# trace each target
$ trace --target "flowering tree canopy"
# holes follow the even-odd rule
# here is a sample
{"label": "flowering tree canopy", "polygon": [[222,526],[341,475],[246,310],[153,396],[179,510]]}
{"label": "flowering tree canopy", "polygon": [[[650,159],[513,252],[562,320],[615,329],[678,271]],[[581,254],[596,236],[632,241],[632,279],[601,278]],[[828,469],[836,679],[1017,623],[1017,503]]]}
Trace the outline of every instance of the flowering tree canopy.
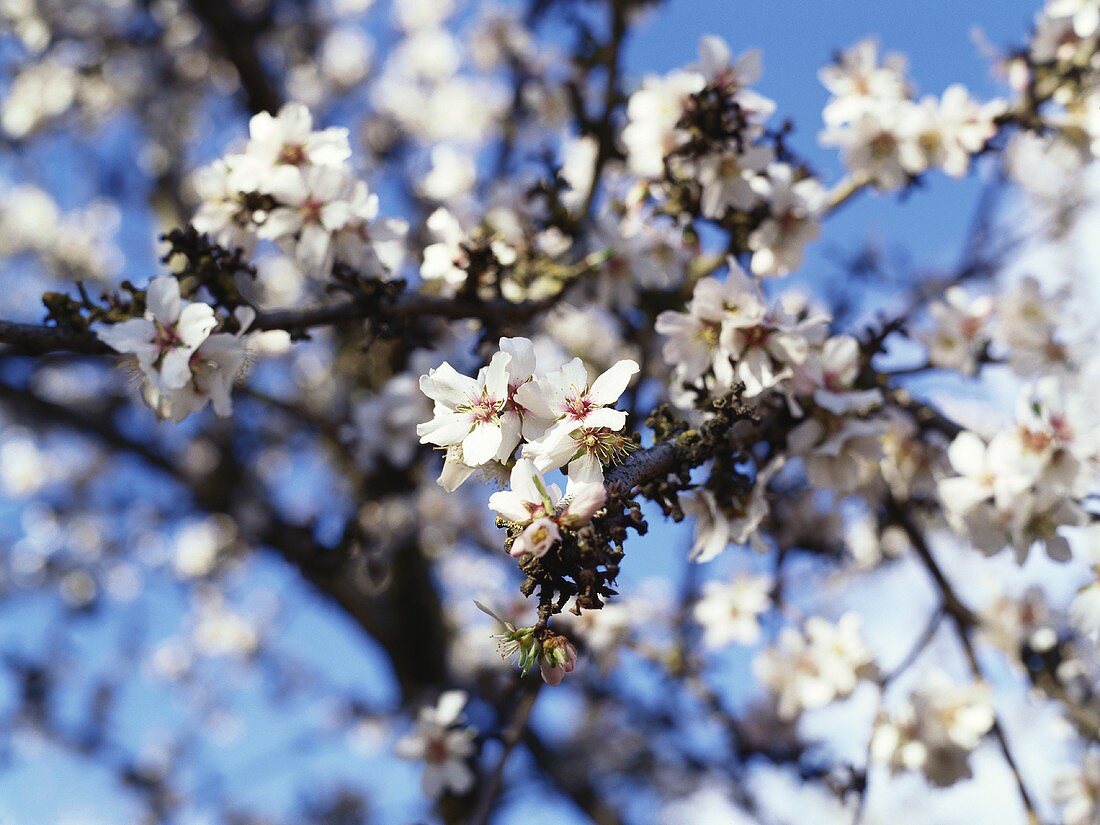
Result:
{"label": "flowering tree canopy", "polygon": [[[101,822],[514,822],[551,803],[565,821],[607,823],[1100,823],[1100,304],[1096,156],[1100,155],[1100,0],[1049,0],[1009,46],[983,46],[999,92],[985,97],[958,83],[921,95],[905,58],[863,38],[820,67],[824,111],[798,111],[761,93],[762,52],[742,51],[735,16],[715,22],[690,61],[659,74],[634,74],[626,57],[630,36],[664,5],[658,0],[535,0],[503,6],[453,0],[154,0],[1,1],[0,210],[0,623],[0,821],[29,814],[2,799],[8,761],[37,788],[63,763],[99,798],[118,797]],[[908,256],[830,248],[832,220],[859,198],[907,205],[937,180],[980,192],[957,265],[926,264],[934,236]],[[807,133],[835,154],[843,174],[824,173],[806,156]],[[256,791],[257,774],[278,774],[279,792]],[[74,157],[97,172],[74,181]],[[59,817],[47,804],[27,822]]]}

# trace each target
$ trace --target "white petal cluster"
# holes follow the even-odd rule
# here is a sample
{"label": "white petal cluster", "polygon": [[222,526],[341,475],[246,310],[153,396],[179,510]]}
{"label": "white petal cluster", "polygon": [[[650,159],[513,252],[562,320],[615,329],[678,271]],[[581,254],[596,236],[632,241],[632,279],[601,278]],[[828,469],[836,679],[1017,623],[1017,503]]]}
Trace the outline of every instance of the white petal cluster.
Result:
{"label": "white petal cluster", "polygon": [[211,404],[217,415],[225,417],[232,413],[232,388],[246,366],[248,355],[247,330],[256,314],[244,306],[236,312],[237,332],[213,332],[219,322],[212,307],[202,302],[182,300],[177,278],[165,275],[151,281],[146,292],[146,309],[144,316],[101,326],[96,332],[99,339],[119,353],[133,356],[141,373],[143,397],[159,417],[179,421]]}
{"label": "white petal cluster", "polygon": [[666,362],[674,368],[674,384],[694,384],[700,381],[710,394],[729,392],[736,384],[743,384],[745,397],[754,398],[769,390],[780,388],[795,374],[795,368],[806,360],[812,342],[821,342],[825,334],[827,319],[819,316],[800,318],[781,303],[769,306],[762,294],[759,284],[742,270],[735,260],[730,258],[728,274],[724,282],[709,276],[698,281],[686,312],[666,311],[657,316],[655,330],[666,337],[663,352]]}
{"label": "white petal cluster", "polygon": [[[804,246],[817,237],[820,217],[826,205],[825,191],[817,180],[783,162],[777,162],[774,147],[765,141],[765,123],[776,108],[774,102],[749,88],[762,74],[760,52],[752,51],[735,59],[726,43],[716,36],[707,36],[701,39],[698,67],[674,71],[662,77],[650,76],[628,101],[628,122],[622,133],[629,170],[644,179],[657,180],[665,177],[697,188],[700,216],[720,222],[732,212],[747,213],[763,205],[765,213],[747,239],[753,254],[751,269],[759,276],[787,275],[801,264]],[[709,137],[706,146],[696,146],[688,122],[697,107],[716,105],[703,98],[718,98],[725,113],[737,112],[729,136]]]}
{"label": "white petal cluster", "polygon": [[488,501],[489,508],[496,511],[503,519],[525,528],[512,544],[511,555],[517,558],[543,556],[560,538],[560,527],[575,528],[588,522],[606,503],[606,489],[600,481],[580,481],[570,477],[564,497],[557,484],[547,484],[530,459],[520,458],[513,467],[510,476],[510,488],[493,494]]}
{"label": "white petal cluster", "polygon": [[475,776],[470,764],[475,748],[476,729],[462,724],[463,711],[468,697],[463,691],[454,690],[442,693],[436,705],[421,708],[414,731],[397,741],[394,752],[402,758],[426,763],[421,782],[424,793],[437,798],[446,792],[464,794],[473,787]]}
{"label": "white petal cluster", "polygon": [[802,455],[809,481],[817,488],[851,492],[877,475],[880,460],[884,454],[884,441],[889,425],[886,419],[871,413],[882,401],[878,389],[860,390],[853,388],[861,367],[862,356],[858,341],[852,336],[840,335],[829,338],[819,347],[812,347],[797,376],[796,385],[801,394],[810,396],[814,403],[812,412],[788,434],[788,447],[792,455]]}
{"label": "white petal cluster", "polygon": [[1084,525],[1090,520],[1080,502],[1099,476],[1096,407],[1060,378],[1050,375],[1025,388],[1020,398],[1016,423],[986,440],[972,431],[962,432],[952,443],[947,453],[954,476],[939,481],[939,494],[950,521],[982,551],[993,554],[1010,545],[1022,564],[1032,547],[1039,543],[1054,560],[1069,560],[1070,544],[1060,528]]}
{"label": "white petal cluster", "polygon": [[761,652],[753,661],[754,674],[775,695],[778,716],[783,719],[792,719],[804,711],[821,708],[850,694],[855,688],[864,669],[872,663],[872,656],[861,639],[859,615],[847,612],[834,624],[821,617],[810,617],[801,630],[791,627],[784,628],[776,645]]}
{"label": "white petal cluster", "polygon": [[1053,792],[1054,801],[1061,807],[1061,825],[1094,825],[1100,812],[1100,748],[1092,747],[1085,753],[1080,765],[1068,768],[1060,772],[1054,783]]}
{"label": "white petal cluster", "polygon": [[934,327],[920,335],[920,340],[927,346],[929,362],[938,367],[954,370],[964,375],[973,375],[977,370],[979,361],[991,339],[989,322],[993,309],[993,300],[987,296],[972,299],[963,288],[955,286],[947,290],[942,301],[933,302],[928,309]]}
{"label": "white petal cluster", "polygon": [[946,787],[972,775],[967,759],[993,725],[995,716],[985,684],[959,684],[951,682],[942,672],[934,671],[923,686],[914,692],[898,711],[879,721],[872,740],[872,758],[887,764],[893,772],[921,771],[933,786]]}
{"label": "white petal cluster", "polygon": [[747,645],[756,644],[760,638],[760,617],[772,606],[771,593],[775,583],[769,575],[753,576],[742,574],[729,582],[709,581],[703,584],[701,596],[693,608],[693,619],[703,628],[703,643],[710,648],[720,648],[732,643]]}
{"label": "white petal cluster", "polygon": [[784,458],[777,457],[757,472],[752,488],[740,497],[731,501],[719,501],[715,494],[707,489],[700,489],[682,498],[683,511],[695,519],[695,528],[689,560],[699,563],[705,563],[717,557],[731,545],[750,546],[759,553],[766,553],[770,548],[758,530],[770,511],[766,496],[769,482],[784,467]]}
{"label": "white petal cluster", "polygon": [[498,351],[474,379],[459,373],[446,362],[420,379],[421,391],[434,402],[434,417],[416,428],[422,442],[448,449],[440,484],[453,491],[478,468],[511,466],[516,449],[522,444],[522,454],[539,473],[566,467],[571,481],[601,483],[604,466],[624,447],[622,434],[627,414],[613,407],[639,368],[635,361],[621,360],[591,382],[583,362],[577,357],[556,371],[536,374],[536,357],[533,342],[525,338],[501,338]]}
{"label": "white petal cluster", "polygon": [[930,96],[914,101],[902,58],[889,54],[880,64],[876,42],[865,39],[841,55],[835,64],[823,69],[819,77],[833,96],[823,112],[826,127],[821,136],[822,145],[840,148],[849,171],[887,191],[905,186],[910,179],[930,169],[939,169],[956,178],[966,175],[973,156],[981,151],[996,132],[997,117],[1006,110],[1002,100],[979,105],[962,85],[951,85],[939,99]]}
{"label": "white petal cluster", "polygon": [[793,168],[786,163],[770,163],[765,174],[752,179],[753,188],[767,208],[767,215],[761,224],[749,235],[748,244],[752,251],[751,270],[758,276],[786,276],[801,265],[805,246],[817,238],[820,231],[820,218],[826,206],[826,193],[818,180],[811,177],[797,177]]}
{"label": "white petal cluster", "polygon": [[371,277],[390,277],[404,256],[405,221],[379,218],[378,198],[357,178],[350,164],[351,151],[346,128],[315,130],[309,110],[300,103],[288,103],[274,116],[264,111],[250,120],[250,138],[242,153],[228,155],[195,173],[194,186],[202,202],[192,221],[195,228],[214,237],[222,245],[251,252],[260,238],[274,241],[312,275],[326,278],[337,260]]}

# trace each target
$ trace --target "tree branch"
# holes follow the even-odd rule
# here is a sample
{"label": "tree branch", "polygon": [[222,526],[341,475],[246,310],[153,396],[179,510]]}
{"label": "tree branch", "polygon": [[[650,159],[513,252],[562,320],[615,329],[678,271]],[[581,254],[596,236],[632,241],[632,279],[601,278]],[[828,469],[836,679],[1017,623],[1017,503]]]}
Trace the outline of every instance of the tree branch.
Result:
{"label": "tree branch", "polygon": [[260,59],[255,37],[257,27],[241,17],[232,3],[227,0],[188,0],[188,4],[194,14],[203,24],[217,47],[235,68],[243,90],[249,110],[254,113],[265,111],[275,113],[283,104],[283,96],[269,76]]}

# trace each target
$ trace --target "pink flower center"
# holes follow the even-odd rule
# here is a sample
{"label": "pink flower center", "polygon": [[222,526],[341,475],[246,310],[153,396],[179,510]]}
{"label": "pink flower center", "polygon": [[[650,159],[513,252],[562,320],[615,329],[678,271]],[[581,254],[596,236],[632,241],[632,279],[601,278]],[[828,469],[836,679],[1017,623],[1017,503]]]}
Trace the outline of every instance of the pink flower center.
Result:
{"label": "pink flower center", "polygon": [[565,405],[567,414],[572,418],[579,421],[584,419],[597,406],[585,395],[581,395],[569,399]]}
{"label": "pink flower center", "polygon": [[307,222],[320,223],[322,211],[325,205],[324,202],[318,201],[311,198],[304,201],[301,208]]}
{"label": "pink flower center", "polygon": [[433,738],[428,741],[425,748],[425,761],[432,763],[440,763],[444,762],[448,759],[449,753],[446,741],[440,738]]}
{"label": "pink flower center", "polygon": [[1069,422],[1062,415],[1051,415],[1050,420],[1050,424],[1056,438],[1062,441],[1072,441],[1074,437],[1074,432]]}
{"label": "pink flower center", "polygon": [[154,322],[156,329],[154,343],[159,350],[163,352],[183,345],[183,341],[174,325],[164,325],[159,322]]}
{"label": "pink flower center", "polygon": [[301,143],[289,143],[284,145],[276,162],[289,165],[300,166],[306,162],[307,158],[305,148]]}
{"label": "pink flower center", "polygon": [[492,422],[496,420],[499,412],[499,405],[497,401],[489,396],[487,391],[482,388],[480,396],[471,397],[470,402],[470,412],[475,423],[479,424]]}

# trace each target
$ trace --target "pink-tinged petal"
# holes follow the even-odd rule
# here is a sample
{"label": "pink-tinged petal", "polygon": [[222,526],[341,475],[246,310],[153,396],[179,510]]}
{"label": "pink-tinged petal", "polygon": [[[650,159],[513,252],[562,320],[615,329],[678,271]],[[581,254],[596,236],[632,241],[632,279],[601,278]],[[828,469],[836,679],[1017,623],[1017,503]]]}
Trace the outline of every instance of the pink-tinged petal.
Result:
{"label": "pink-tinged petal", "polygon": [[620,360],[596,379],[591,386],[589,393],[590,400],[597,404],[604,405],[610,405],[615,403],[626,389],[632,377],[639,372],[640,366],[632,360]]}
{"label": "pink-tinged petal", "polygon": [[567,494],[571,499],[564,516],[572,526],[587,524],[606,504],[607,496],[607,490],[601,482],[579,480],[570,475],[567,487]]}
{"label": "pink-tinged petal", "polygon": [[195,302],[187,304],[180,312],[178,321],[176,325],[176,332],[184,347],[194,350],[206,339],[217,322],[212,307],[204,303]]}
{"label": "pink-tinged petal", "polygon": [[480,423],[462,440],[463,460],[469,465],[475,467],[483,465],[493,459],[500,447],[502,436],[502,432],[499,427],[491,423]]}
{"label": "pink-tinged petal", "polygon": [[609,408],[598,408],[586,414],[583,420],[574,426],[582,426],[586,428],[606,428],[616,432],[624,428],[627,417],[626,412]]}
{"label": "pink-tinged petal", "polygon": [[146,308],[160,324],[167,326],[175,323],[179,317],[181,305],[179,283],[175,277],[166,275],[154,278],[147,287],[146,298]]}
{"label": "pink-tinged petal", "polygon": [[151,343],[156,333],[153,322],[145,318],[134,318],[118,323],[104,326],[96,330],[96,336],[104,343],[119,353],[136,353],[146,348],[152,347]]}
{"label": "pink-tinged petal", "polygon": [[557,524],[549,518],[540,518],[529,524],[513,543],[510,554],[517,558],[528,555],[538,558],[543,557],[555,543],[561,539],[560,530]]}
{"label": "pink-tinged petal", "polygon": [[559,686],[564,680],[566,673],[564,666],[558,665],[552,665],[544,660],[540,660],[540,672],[545,684],[552,687]]}

